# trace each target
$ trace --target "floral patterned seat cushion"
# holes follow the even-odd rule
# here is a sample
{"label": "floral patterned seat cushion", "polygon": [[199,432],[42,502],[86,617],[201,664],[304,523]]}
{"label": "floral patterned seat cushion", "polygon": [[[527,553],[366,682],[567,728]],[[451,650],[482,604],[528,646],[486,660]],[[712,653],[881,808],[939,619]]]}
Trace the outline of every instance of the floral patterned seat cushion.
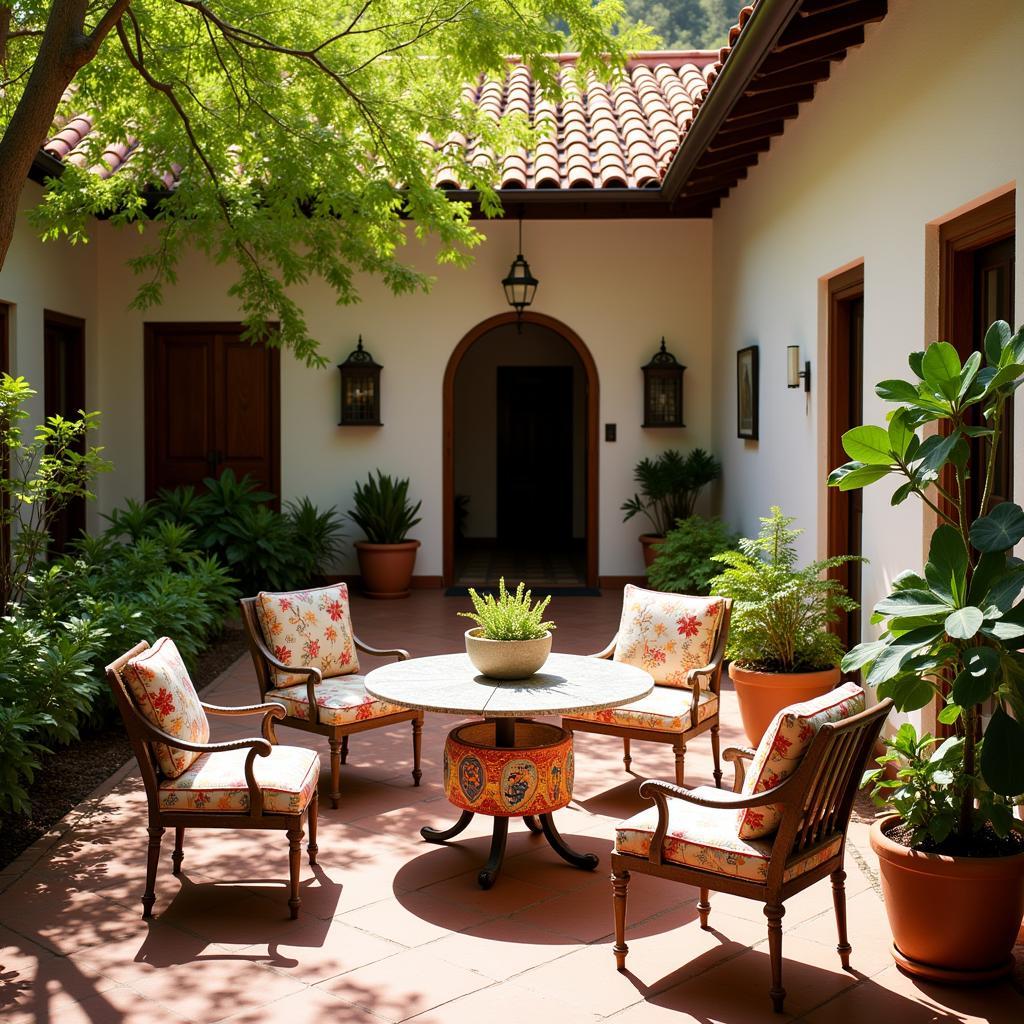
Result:
{"label": "floral patterned seat cushion", "polygon": [[[773,840],[742,839],[737,836],[735,810],[701,807],[678,799],[668,798],[669,824],[663,847],[664,861],[722,875],[759,882],[766,881]],[[616,830],[616,852],[647,858],[658,821],[657,807],[652,807],[619,824]],[[842,837],[835,837],[825,845],[790,860],[785,869],[784,877],[787,882],[835,855],[842,843]],[[722,800],[723,792],[712,787],[698,787],[692,793]]]}
{"label": "floral patterned seat cushion", "polygon": [[[122,675],[140,713],[154,726],[171,736],[195,743],[207,743],[210,736],[209,722],[176,645],[168,637],[162,637],[150,648],[126,663]],[[183,750],[156,741],[152,746],[161,773],[169,778],[177,778],[200,756],[200,752]]]}
{"label": "floral patterned seat cushion", "polygon": [[[316,702],[319,709],[319,722],[326,725],[344,725],[405,711],[404,707],[388,703],[373,697],[365,690],[364,677],[352,675],[325,679],[316,686]],[[310,720],[307,683],[298,684],[272,690],[267,692],[265,700],[283,705],[290,716]]]}
{"label": "floral patterned seat cushion", "polygon": [[680,687],[687,686],[687,672],[708,665],[713,655],[725,607],[723,599],[669,594],[646,590],[630,584],[625,587],[622,612],[613,659],[617,661],[633,665],[647,671],[658,685]]}
{"label": "floral patterned seat cushion", "polygon": [[[683,733],[691,728],[691,709],[693,694],[691,689],[656,685],[651,694],[630,704],[615,708],[572,715],[575,719],[629,728]],[[698,724],[718,713],[719,701],[717,694],[702,687],[699,694],[697,720]]]}
{"label": "floral patterned seat cushion", "polygon": [[[162,809],[184,811],[245,812],[249,810],[249,793],[244,771],[248,748],[203,754],[179,777],[162,781],[159,788],[159,804]],[[254,776],[263,794],[264,811],[268,813],[299,814],[309,803],[317,787],[320,765],[318,753],[301,747],[275,745],[268,757],[257,756],[254,761]]]}
{"label": "floral patterned seat cushion", "polygon": [[[823,724],[841,720],[863,711],[865,707],[864,690],[856,684],[846,683],[824,695],[783,708],[776,715],[760,742],[744,779],[742,790],[743,795],[754,795],[777,786],[795,771],[814,737]],[[770,834],[776,830],[781,819],[783,809],[780,804],[743,809],[738,815],[738,835],[742,840],[756,839]]]}
{"label": "floral patterned seat cushion", "polygon": [[[266,645],[280,662],[291,666],[320,668],[324,679],[358,672],[359,667],[352,627],[347,586],[343,583],[328,587],[303,591],[282,593],[259,592],[256,602],[256,610]],[[273,686],[283,687],[305,680],[304,676],[272,670]]]}

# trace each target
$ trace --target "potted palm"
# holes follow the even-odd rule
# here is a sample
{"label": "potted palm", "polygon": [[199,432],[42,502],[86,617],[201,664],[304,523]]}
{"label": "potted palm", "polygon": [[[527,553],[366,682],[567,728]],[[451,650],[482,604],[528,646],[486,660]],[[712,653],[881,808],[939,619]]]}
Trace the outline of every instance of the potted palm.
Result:
{"label": "potted palm", "polygon": [[477,626],[465,632],[467,654],[474,665],[484,676],[500,679],[521,679],[536,674],[550,655],[554,622],[543,620],[543,614],[551,599],[550,595],[533,603],[531,593],[520,581],[514,595],[508,592],[502,576],[497,598],[490,594],[481,596],[472,588],[468,589],[475,611],[457,613],[476,622]]}
{"label": "potted palm", "polygon": [[711,594],[734,599],[726,656],[730,659],[729,674],[735,686],[744,728],[752,745],[756,746],[779,709],[828,692],[840,682],[839,665],[844,653],[840,638],[829,629],[841,612],[857,608],[838,581],[826,573],[852,559],[848,556],[839,556],[798,567],[794,541],[803,530],[790,528],[794,517],[784,516],[778,506],[773,506],[769,517],[762,517],[758,539],[742,538],[737,549],[712,556],[712,560],[726,565],[725,570],[711,581]]}
{"label": "potted palm", "polygon": [[645,568],[649,567],[655,556],[658,545],[679,520],[692,516],[697,498],[705,486],[720,476],[721,468],[719,461],[699,447],[684,457],[678,450],[668,450],[653,459],[644,458],[635,466],[634,479],[641,491],[622,504],[623,521],[627,522],[638,514],[644,514],[654,531],[640,535]]}
{"label": "potted palm", "polygon": [[354,497],[355,507],[348,515],[365,533],[366,541],[355,542],[364,591],[367,596],[375,598],[400,598],[409,596],[413,570],[420,541],[408,539],[408,532],[421,521],[417,516],[422,502],[412,505],[408,497],[409,478],[395,480],[377,470],[376,480],[371,473],[365,485],[357,482]]}
{"label": "potted palm", "polygon": [[[1012,813],[1024,790],[1024,565],[1011,551],[1024,537],[1024,512],[1015,502],[992,503],[999,446],[1006,432],[1007,404],[1024,378],[1024,333],[999,320],[987,330],[983,352],[974,352],[963,364],[953,346],[941,341],[909,356],[915,380],[882,380],[875,393],[895,406],[885,426],[861,426],[844,434],[844,449],[852,461],[832,471],[828,484],[850,491],[886,478],[900,480],[891,500],[895,506],[915,495],[938,517],[923,574],[907,571],[893,580],[891,593],[875,606],[875,620],[883,625],[880,639],[857,645],[844,660],[845,669],[866,668],[866,682],[906,713],[938,704],[938,719],[953,735],[940,740],[903,724],[877,769],[866,774],[877,799],[887,801],[896,812],[875,822],[870,839],[878,856],[897,963],[910,973],[947,981],[981,981],[1003,976],[1013,968],[1012,950],[1024,912],[1024,836]],[[969,487],[972,444],[985,447],[977,479],[980,501],[974,509]],[[917,432],[927,425],[936,425],[923,440]]]}

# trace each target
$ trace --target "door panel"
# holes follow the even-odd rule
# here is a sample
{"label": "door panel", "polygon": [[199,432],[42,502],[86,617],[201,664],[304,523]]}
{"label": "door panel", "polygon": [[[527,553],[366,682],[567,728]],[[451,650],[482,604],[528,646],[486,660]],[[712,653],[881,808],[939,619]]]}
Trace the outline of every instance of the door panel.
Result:
{"label": "door panel", "polygon": [[[58,415],[68,419],[77,418],[85,406],[85,353],[84,320],[47,312],[44,317],[44,415],[48,417]],[[50,530],[50,551],[63,553],[69,541],[76,539],[86,526],[85,499],[78,498],[73,500],[52,520]],[[84,436],[77,447],[80,452],[86,451]]]}
{"label": "door panel", "polygon": [[497,529],[499,541],[517,544],[535,543],[560,544],[570,542],[572,535],[572,483],[573,477],[572,432],[573,392],[571,367],[499,367],[497,371],[498,442],[497,447]]}
{"label": "door panel", "polygon": [[231,467],[238,476],[251,475],[259,486],[279,494],[279,351],[241,341],[241,325],[215,324],[152,324],[146,326],[146,424],[147,440],[146,495],[152,497],[160,488],[191,484],[202,490],[202,481]]}

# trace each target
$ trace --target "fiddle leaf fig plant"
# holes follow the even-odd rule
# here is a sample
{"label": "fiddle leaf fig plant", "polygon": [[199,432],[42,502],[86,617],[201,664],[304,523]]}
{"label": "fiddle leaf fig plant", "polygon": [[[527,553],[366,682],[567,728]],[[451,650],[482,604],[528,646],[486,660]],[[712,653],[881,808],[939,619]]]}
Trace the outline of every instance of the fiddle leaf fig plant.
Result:
{"label": "fiddle leaf fig plant", "polygon": [[[843,660],[844,671],[866,668],[866,682],[904,711],[921,709],[938,697],[942,703],[939,721],[955,727],[956,740],[925,756],[935,741],[904,726],[889,748],[906,768],[895,787],[872,774],[878,796],[887,796],[898,809],[909,806],[910,786],[928,805],[922,814],[904,818],[914,845],[933,847],[948,838],[959,850],[970,851],[973,836],[988,827],[1004,837],[1012,824],[1010,808],[1024,792],[1024,630],[1024,563],[1011,552],[1024,537],[1024,511],[1011,501],[992,505],[998,451],[1006,430],[1007,404],[1024,379],[1024,328],[1014,333],[1005,321],[996,321],[986,332],[983,352],[975,351],[962,363],[955,347],[942,341],[908,357],[915,380],[885,380],[876,387],[876,394],[897,406],[887,417],[887,426],[860,426],[845,433],[842,445],[852,461],[832,471],[828,484],[849,491],[892,476],[900,481],[890,500],[897,506],[916,494],[938,517],[923,575],[906,571],[893,580],[891,593],[875,605],[873,621],[883,627],[880,639],[858,645]],[[942,770],[931,785],[922,785],[933,765],[938,753]],[[969,483],[974,473],[980,504],[973,510]],[[983,450],[981,459],[971,459],[972,439]],[[935,424],[923,439],[918,432]]]}

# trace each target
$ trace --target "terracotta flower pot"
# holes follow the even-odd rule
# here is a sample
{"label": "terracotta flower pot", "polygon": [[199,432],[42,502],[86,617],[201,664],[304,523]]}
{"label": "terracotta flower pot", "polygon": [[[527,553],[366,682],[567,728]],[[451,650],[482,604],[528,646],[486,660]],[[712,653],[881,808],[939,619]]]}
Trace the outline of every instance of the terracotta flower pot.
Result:
{"label": "terracotta flower pot", "polygon": [[729,667],[729,675],[735,687],[745,732],[751,745],[756,747],[777,712],[786,706],[825,694],[839,684],[841,676],[839,668],[807,673],[774,673],[749,670],[732,663]]}
{"label": "terracotta flower pot", "polygon": [[354,546],[357,552],[364,593],[368,597],[382,599],[409,597],[413,568],[420,543],[417,539],[393,544],[375,544],[367,542],[356,542]]}
{"label": "terracotta flower pot", "polygon": [[539,638],[527,640],[492,640],[478,635],[481,627],[475,627],[465,632],[466,651],[471,661],[481,674],[491,678],[507,680],[528,678],[540,670],[550,654],[553,634],[549,631]]}
{"label": "terracotta flower pot", "polygon": [[887,833],[900,821],[896,814],[875,821],[870,832],[871,847],[879,858],[883,895],[893,939],[893,955],[899,967],[906,972],[935,981],[958,983],[979,983],[1002,978],[1014,969],[1013,948],[1024,913],[1024,853],[1003,857],[956,857],[914,851],[890,839]]}
{"label": "terracotta flower pot", "polygon": [[666,539],[660,535],[642,534],[639,538],[642,548],[645,569],[649,568],[657,554],[657,547]]}

